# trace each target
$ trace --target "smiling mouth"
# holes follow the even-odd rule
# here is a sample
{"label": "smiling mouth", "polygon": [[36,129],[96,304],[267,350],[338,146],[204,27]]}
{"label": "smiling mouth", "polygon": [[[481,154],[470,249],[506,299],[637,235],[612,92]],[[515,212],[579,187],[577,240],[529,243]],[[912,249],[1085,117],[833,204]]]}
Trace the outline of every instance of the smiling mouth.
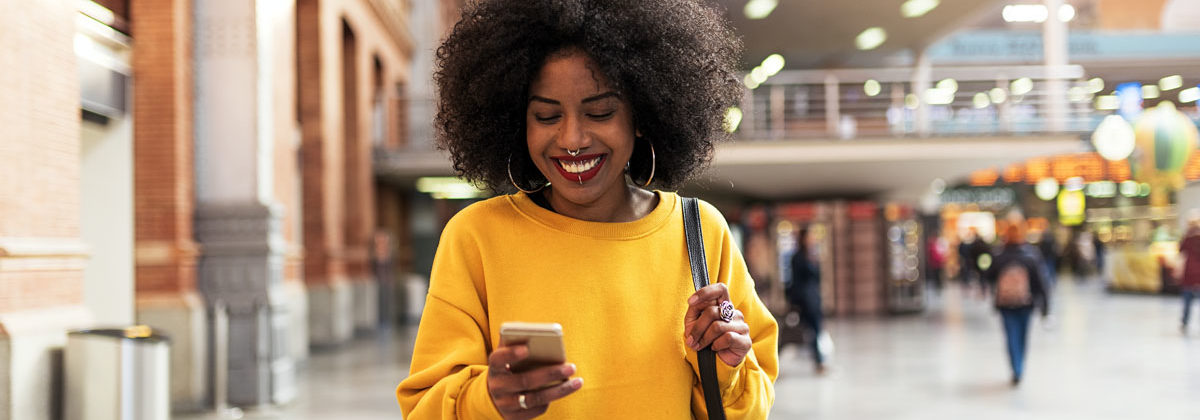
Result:
{"label": "smiling mouth", "polygon": [[563,177],[569,181],[582,183],[587,181],[594,177],[604,165],[607,155],[603,154],[591,154],[574,157],[560,156],[552,158],[556,164],[555,166]]}

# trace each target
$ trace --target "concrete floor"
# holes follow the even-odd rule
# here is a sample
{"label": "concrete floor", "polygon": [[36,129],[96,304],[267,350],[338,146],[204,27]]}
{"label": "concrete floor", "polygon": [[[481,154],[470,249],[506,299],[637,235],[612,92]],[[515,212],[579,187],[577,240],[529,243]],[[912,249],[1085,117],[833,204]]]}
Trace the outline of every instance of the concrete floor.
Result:
{"label": "concrete floor", "polygon": [[[1200,322],[1194,321],[1189,337],[1180,333],[1179,318],[1180,302],[1174,297],[1109,294],[1095,281],[1081,283],[1061,282],[1050,324],[1035,318],[1024,380],[1019,388],[1012,388],[999,319],[988,303],[952,287],[931,302],[931,309],[920,315],[882,318],[829,319],[827,323],[835,344],[835,357],[826,376],[815,375],[807,353],[796,345],[782,349],[776,403],[771,417],[782,419],[1186,419],[1200,418]],[[314,354],[301,370],[298,400],[284,407],[240,412],[245,419],[342,419],[346,420],[400,418],[393,387],[406,375],[415,329],[410,327],[377,337],[361,339],[335,351]],[[176,419],[203,420],[238,417],[238,413],[178,415]]]}

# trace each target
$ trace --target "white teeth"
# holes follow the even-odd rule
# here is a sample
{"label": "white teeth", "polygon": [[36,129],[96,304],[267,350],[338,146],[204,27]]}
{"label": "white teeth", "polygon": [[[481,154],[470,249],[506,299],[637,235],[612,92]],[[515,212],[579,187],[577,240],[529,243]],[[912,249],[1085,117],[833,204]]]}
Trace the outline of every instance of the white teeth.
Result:
{"label": "white teeth", "polygon": [[568,173],[582,173],[592,169],[601,161],[601,156],[584,161],[580,161],[572,162],[560,160],[559,163]]}

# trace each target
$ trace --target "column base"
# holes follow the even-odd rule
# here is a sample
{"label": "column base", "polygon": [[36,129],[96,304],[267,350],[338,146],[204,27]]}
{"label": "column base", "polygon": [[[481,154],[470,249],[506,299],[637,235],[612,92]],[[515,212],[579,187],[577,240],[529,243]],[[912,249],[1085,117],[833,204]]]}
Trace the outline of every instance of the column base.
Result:
{"label": "column base", "polygon": [[354,294],[352,285],[344,281],[336,281],[328,284],[311,284],[307,286],[309,315],[308,322],[310,346],[319,347],[335,346],[349,341],[352,337],[354,325],[354,314],[352,306],[354,302]]}
{"label": "column base", "polygon": [[283,293],[288,303],[289,314],[288,329],[288,350],[293,361],[298,364],[304,362],[309,357],[309,322],[308,297],[305,284],[298,281],[285,281],[283,285]]}
{"label": "column base", "polygon": [[354,321],[355,333],[359,335],[367,335],[375,332],[379,323],[379,289],[377,283],[370,277],[357,279],[351,283],[353,288],[354,307]]}
{"label": "column base", "polygon": [[62,418],[64,411],[64,389],[63,352],[67,339],[67,331],[87,327],[92,323],[92,316],[84,306],[79,305],[57,307],[0,314],[0,420],[49,420]]}
{"label": "column base", "polygon": [[207,408],[210,403],[208,399],[208,339],[205,308],[200,295],[195,292],[139,293],[136,302],[136,318],[138,323],[149,325],[164,332],[171,339],[170,364],[170,392],[173,411],[178,412],[198,411]]}

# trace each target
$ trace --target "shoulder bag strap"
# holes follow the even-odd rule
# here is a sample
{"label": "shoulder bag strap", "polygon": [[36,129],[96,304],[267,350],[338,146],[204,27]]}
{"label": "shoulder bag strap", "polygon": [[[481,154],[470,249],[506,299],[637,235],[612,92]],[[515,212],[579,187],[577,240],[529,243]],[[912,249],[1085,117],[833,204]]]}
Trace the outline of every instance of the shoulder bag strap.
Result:
{"label": "shoulder bag strap", "polygon": [[[683,197],[683,217],[685,237],[689,258],[693,282],[696,290],[709,285],[709,278],[703,244],[703,235],[700,224],[698,202],[696,198],[690,197]],[[710,346],[697,352],[697,360],[705,403],[709,420],[725,420],[725,415],[716,373],[716,360],[715,353]]]}

